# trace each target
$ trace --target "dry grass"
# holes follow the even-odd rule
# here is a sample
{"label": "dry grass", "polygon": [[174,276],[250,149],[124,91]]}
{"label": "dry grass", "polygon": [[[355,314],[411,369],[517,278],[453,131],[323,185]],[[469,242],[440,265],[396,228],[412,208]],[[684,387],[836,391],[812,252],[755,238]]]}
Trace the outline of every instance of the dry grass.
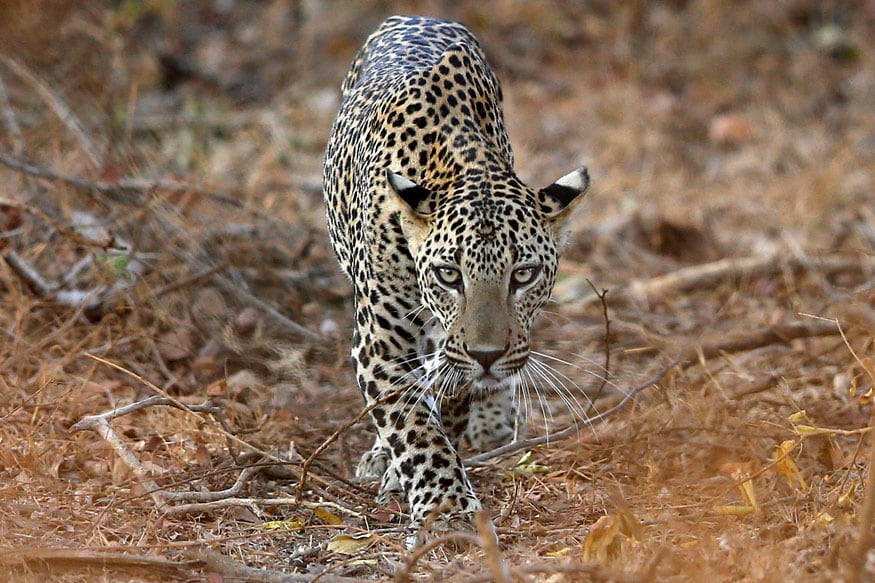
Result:
{"label": "dry grass", "polygon": [[[143,0],[106,7],[69,2],[7,3],[0,9],[0,186],[0,472],[0,568],[18,580],[279,580],[282,571],[325,581],[368,578],[391,580],[822,581],[850,576],[867,472],[875,315],[875,199],[871,159],[875,153],[875,4],[871,2],[552,2],[382,2],[369,10],[343,2],[164,2]],[[470,472],[496,527],[498,547],[486,526],[415,557],[401,548],[403,516],[373,504],[372,485],[351,483],[352,468],[370,441],[367,424],[354,424],[311,461],[305,491],[296,490],[306,458],[362,408],[346,362],[351,300],[327,242],[319,184],[322,148],[337,104],[337,86],[357,45],[387,14],[433,13],[464,21],[482,38],[505,85],[510,129],[522,177],[544,184],[583,160],[593,172],[595,189],[580,214],[553,305],[537,325],[538,348],[570,362],[558,369],[594,397],[605,358],[605,322],[586,279],[608,291],[610,374],[597,406],[603,411],[681,353],[682,361],[620,412],[564,441],[484,461]],[[171,406],[153,406],[110,420],[111,435],[71,429],[81,419],[155,395]],[[574,420],[558,398],[531,403],[531,435],[560,430]],[[95,302],[67,301],[71,291],[94,292]],[[251,465],[236,489],[213,502],[207,493],[230,488]],[[208,399],[221,413],[186,411]],[[862,561],[862,577],[875,575],[874,560]],[[206,504],[180,513],[180,503]]]}

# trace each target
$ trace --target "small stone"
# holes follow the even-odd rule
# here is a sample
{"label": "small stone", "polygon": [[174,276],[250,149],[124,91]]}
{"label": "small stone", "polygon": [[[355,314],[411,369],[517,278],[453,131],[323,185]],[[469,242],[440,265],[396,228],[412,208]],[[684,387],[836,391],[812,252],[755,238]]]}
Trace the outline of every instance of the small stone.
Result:
{"label": "small stone", "polygon": [[708,137],[711,142],[723,145],[740,145],[751,141],[754,137],[754,133],[753,126],[745,116],[735,113],[717,115],[712,119],[709,126]]}

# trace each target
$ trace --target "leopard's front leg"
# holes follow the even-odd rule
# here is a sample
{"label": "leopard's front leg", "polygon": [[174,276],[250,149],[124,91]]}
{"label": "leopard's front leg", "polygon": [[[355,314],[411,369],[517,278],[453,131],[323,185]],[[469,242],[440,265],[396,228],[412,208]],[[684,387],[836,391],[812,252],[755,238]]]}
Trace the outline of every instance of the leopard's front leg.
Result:
{"label": "leopard's front leg", "polygon": [[[408,546],[416,545],[418,532],[434,512],[443,522],[470,521],[472,514],[481,507],[463,467],[461,459],[442,428],[437,409],[430,394],[416,383],[415,375],[410,374],[416,363],[401,365],[410,359],[401,350],[391,350],[392,343],[379,340],[364,341],[353,349],[353,362],[359,384],[368,406],[374,406],[371,415],[378,434],[377,443],[363,458],[359,471],[363,473],[363,466],[369,466],[371,471],[384,469],[381,497],[392,491],[401,492],[408,504],[413,534],[408,540]],[[378,333],[359,333],[356,338],[382,338]]]}

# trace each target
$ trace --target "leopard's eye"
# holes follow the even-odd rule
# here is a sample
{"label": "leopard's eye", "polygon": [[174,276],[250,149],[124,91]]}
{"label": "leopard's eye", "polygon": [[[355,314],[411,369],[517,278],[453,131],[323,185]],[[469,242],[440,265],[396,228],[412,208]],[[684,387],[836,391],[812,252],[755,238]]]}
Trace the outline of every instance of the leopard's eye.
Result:
{"label": "leopard's eye", "polygon": [[514,270],[511,275],[511,285],[514,287],[520,287],[528,285],[535,281],[540,272],[540,266],[525,266]]}
{"label": "leopard's eye", "polygon": [[435,277],[440,284],[451,289],[457,289],[461,287],[462,283],[462,275],[459,269],[449,266],[439,266],[434,268]]}

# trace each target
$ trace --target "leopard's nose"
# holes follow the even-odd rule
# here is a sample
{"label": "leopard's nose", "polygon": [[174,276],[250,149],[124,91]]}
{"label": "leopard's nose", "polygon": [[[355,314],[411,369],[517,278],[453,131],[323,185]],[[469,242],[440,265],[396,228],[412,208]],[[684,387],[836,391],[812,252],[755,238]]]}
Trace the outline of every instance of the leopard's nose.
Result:
{"label": "leopard's nose", "polygon": [[469,350],[466,344],[465,349],[468,355],[480,364],[483,368],[485,372],[489,372],[490,367],[505,354],[506,348],[495,350]]}

